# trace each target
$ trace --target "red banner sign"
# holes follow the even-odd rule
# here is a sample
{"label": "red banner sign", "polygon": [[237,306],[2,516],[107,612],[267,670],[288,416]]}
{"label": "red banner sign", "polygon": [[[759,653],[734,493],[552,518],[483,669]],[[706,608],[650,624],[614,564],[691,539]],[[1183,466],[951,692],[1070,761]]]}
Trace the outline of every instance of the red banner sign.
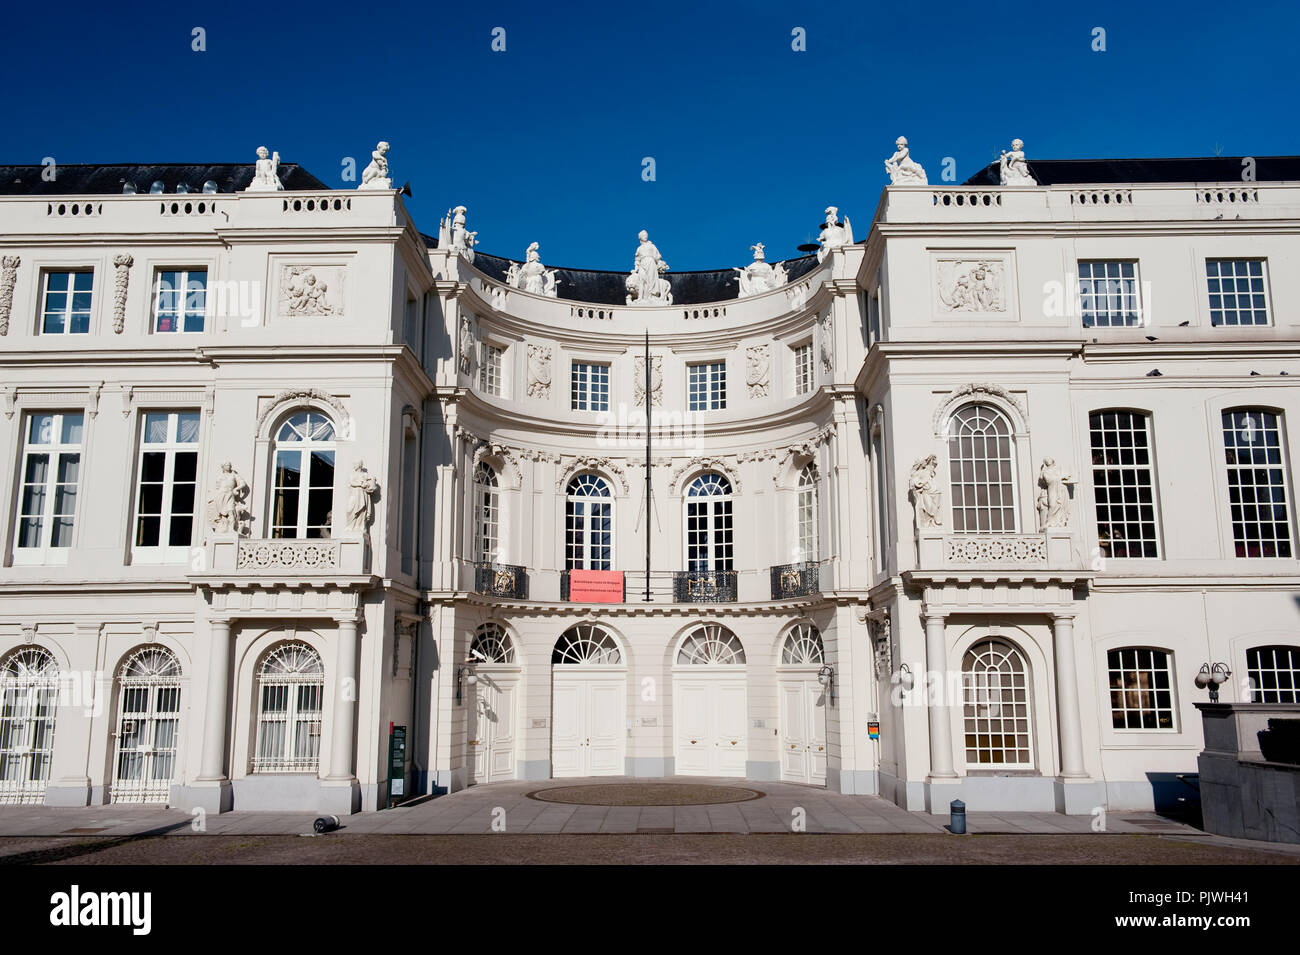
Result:
{"label": "red banner sign", "polygon": [[569,571],[569,598],[570,602],[621,603],[624,599],[624,573],[620,571],[610,571],[573,569]]}

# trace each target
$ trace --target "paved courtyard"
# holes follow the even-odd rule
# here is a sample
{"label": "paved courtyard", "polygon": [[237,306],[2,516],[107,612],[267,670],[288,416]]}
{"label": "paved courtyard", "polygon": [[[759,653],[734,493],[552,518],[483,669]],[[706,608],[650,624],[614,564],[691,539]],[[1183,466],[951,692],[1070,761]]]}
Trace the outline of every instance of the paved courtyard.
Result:
{"label": "paved courtyard", "polygon": [[[654,780],[602,777],[594,779],[496,782],[386,810],[342,817],[344,831],[351,834],[546,834],[551,833],[620,834],[715,833],[942,834],[949,817],[907,811],[877,796],[845,795],[791,783],[702,778]],[[148,834],[293,835],[310,832],[317,813],[240,811],[207,815],[201,821],[185,811],[137,806],[107,805],[75,808],[0,806],[0,836],[124,836]],[[542,801],[527,794],[552,788],[588,785],[605,789],[614,784],[675,784],[749,788],[763,793],[757,798],[715,805],[585,805]],[[967,824],[971,834],[1092,834],[1094,817],[1050,813],[970,812]],[[1108,812],[1103,829],[1105,833],[1204,836],[1193,828],[1151,813]]]}

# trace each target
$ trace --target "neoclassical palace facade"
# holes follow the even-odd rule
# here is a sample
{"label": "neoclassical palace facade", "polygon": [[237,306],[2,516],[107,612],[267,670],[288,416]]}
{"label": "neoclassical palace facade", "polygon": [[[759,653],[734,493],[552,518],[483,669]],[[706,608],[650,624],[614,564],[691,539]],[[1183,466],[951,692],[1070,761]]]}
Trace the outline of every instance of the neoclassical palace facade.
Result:
{"label": "neoclassical palace facade", "polygon": [[726,776],[795,781],[941,813],[958,796],[973,809],[1144,809],[1193,797],[1205,668],[1225,701],[1295,702],[1300,674],[1300,588],[1290,435],[1300,415],[1300,161],[1291,158],[1026,162],[1020,145],[964,184],[930,185],[901,140],[875,211],[828,208],[817,247],[770,264],[760,242],[718,272],[673,272],[652,239],[628,223],[628,273],[545,267],[543,236],[517,260],[487,254],[492,228],[455,206],[431,236],[418,231],[389,175],[382,143],[358,188],[332,189],[277,156],[241,166],[0,167],[0,693],[0,804],[152,802],[187,808],[374,810],[415,795],[507,780],[579,776]]}

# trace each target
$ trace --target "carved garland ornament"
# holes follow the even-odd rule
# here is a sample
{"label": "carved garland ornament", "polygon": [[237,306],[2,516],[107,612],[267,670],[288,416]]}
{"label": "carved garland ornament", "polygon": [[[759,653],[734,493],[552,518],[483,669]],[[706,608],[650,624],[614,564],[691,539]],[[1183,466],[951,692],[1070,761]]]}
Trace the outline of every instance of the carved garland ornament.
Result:
{"label": "carved garland ornament", "polygon": [[729,464],[720,458],[703,456],[697,456],[682,463],[672,473],[669,483],[669,493],[676,494],[679,490],[679,483],[685,474],[692,473],[697,470],[703,471],[714,470],[722,472],[732,484],[733,491],[737,493],[741,491],[741,482],[735,467]]}
{"label": "carved garland ornament", "polygon": [[967,399],[994,398],[1006,404],[1019,416],[1019,422],[1012,422],[1026,431],[1028,418],[1026,410],[1022,402],[1003,387],[988,383],[972,383],[960,387],[944,397],[934,413],[932,425],[936,436],[942,436],[942,428],[952,408],[959,403]]}
{"label": "carved garland ornament", "polygon": [[569,480],[580,471],[590,470],[601,471],[611,474],[616,477],[624,493],[629,493],[630,487],[624,468],[612,459],[607,457],[589,456],[580,456],[571,460],[561,472],[555,486],[556,492],[560,492],[566,487]]}
{"label": "carved garland ornament", "polygon": [[119,254],[114,257],[113,262],[115,270],[114,279],[114,296],[113,329],[116,334],[121,334],[124,329],[126,304],[129,279],[129,271],[134,261],[133,257],[129,254]]}
{"label": "carved garland ornament", "polygon": [[514,488],[520,487],[522,483],[522,475],[513,450],[501,444],[497,444],[474,438],[479,444],[472,461],[472,471],[477,472],[479,464],[486,461],[497,470],[508,474]]}
{"label": "carved garland ornament", "polygon": [[281,392],[271,399],[260,414],[257,423],[257,432],[261,433],[263,426],[272,413],[280,410],[289,403],[315,400],[325,403],[334,411],[336,416],[335,423],[337,431],[342,435],[350,434],[350,416],[341,401],[328,393],[315,389],[295,389]]}
{"label": "carved garland ornament", "polygon": [[18,255],[0,257],[0,336],[8,334],[17,270],[21,261]]}

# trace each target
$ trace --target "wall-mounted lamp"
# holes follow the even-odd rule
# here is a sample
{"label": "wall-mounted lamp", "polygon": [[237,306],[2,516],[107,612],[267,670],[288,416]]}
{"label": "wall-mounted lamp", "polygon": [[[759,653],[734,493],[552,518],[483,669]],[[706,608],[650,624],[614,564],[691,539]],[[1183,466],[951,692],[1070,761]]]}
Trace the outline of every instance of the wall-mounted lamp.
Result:
{"label": "wall-mounted lamp", "polygon": [[834,671],[830,665],[826,664],[819,669],[817,677],[819,684],[823,687],[828,687],[832,684]]}
{"label": "wall-mounted lamp", "polygon": [[1231,677],[1231,671],[1226,663],[1219,662],[1212,664],[1207,663],[1202,665],[1195,678],[1195,685],[1200,689],[1208,689],[1210,702],[1218,702],[1218,688]]}
{"label": "wall-mounted lamp", "polygon": [[477,678],[474,663],[466,663],[458,666],[456,672],[457,677],[456,698],[457,704],[462,703],[462,686],[465,684],[472,686],[477,683]]}
{"label": "wall-mounted lamp", "polygon": [[897,678],[899,686],[905,691],[909,691],[913,688],[915,681],[914,675],[911,670],[908,664],[904,663],[900,665]]}

